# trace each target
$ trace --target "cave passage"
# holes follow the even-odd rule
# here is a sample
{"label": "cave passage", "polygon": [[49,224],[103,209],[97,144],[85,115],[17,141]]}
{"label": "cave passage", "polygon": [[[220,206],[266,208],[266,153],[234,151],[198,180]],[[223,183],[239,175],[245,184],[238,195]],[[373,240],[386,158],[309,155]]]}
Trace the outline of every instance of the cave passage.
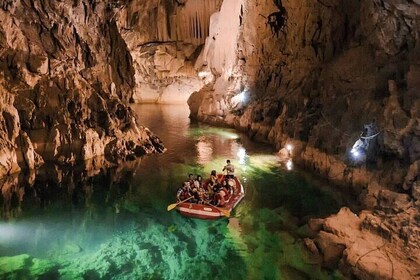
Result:
{"label": "cave passage", "polygon": [[[344,204],[350,204],[336,188],[295,169],[288,170],[285,163],[279,161],[271,147],[252,142],[244,135],[229,129],[219,128],[192,122],[188,119],[189,109],[183,105],[133,105],[141,122],[151,129],[157,131],[168,149],[165,154],[147,156],[114,168],[79,166],[67,168],[46,165],[39,173],[31,187],[26,183],[31,179],[22,180],[8,193],[3,193],[2,200],[0,231],[0,276],[11,278],[61,277],[66,278],[128,278],[199,279],[212,278],[293,279],[315,275],[319,278],[334,279],[340,274],[336,271],[327,271],[311,264],[299,238],[305,235],[305,224],[310,217],[325,217],[335,212]],[[234,217],[210,222],[182,217],[177,211],[167,212],[166,206],[175,201],[175,192],[180,183],[186,179],[188,173],[199,174],[206,178],[213,168],[220,172],[227,157],[231,159],[246,190],[246,197],[235,210]],[[2,182],[2,184],[17,183],[18,179]]]}

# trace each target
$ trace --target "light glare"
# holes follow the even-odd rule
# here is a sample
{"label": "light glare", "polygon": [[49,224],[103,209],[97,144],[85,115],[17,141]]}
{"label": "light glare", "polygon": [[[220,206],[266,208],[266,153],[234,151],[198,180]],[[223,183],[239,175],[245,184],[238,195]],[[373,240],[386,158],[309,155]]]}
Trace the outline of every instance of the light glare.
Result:
{"label": "light glare", "polygon": [[360,156],[360,152],[356,149],[352,149],[351,152],[354,158],[358,158]]}
{"label": "light glare", "polygon": [[235,106],[239,104],[244,104],[246,102],[247,98],[247,93],[245,90],[241,92],[233,97],[232,96],[232,101]]}
{"label": "light glare", "polygon": [[286,164],[287,170],[289,170],[289,171],[293,169],[293,165],[292,160],[288,160]]}
{"label": "light glare", "polygon": [[238,150],[237,155],[239,159],[239,163],[241,164],[245,164],[246,152],[245,148],[241,147]]}
{"label": "light glare", "polygon": [[244,102],[245,100],[245,92],[243,91],[238,95],[238,99],[240,102]]}

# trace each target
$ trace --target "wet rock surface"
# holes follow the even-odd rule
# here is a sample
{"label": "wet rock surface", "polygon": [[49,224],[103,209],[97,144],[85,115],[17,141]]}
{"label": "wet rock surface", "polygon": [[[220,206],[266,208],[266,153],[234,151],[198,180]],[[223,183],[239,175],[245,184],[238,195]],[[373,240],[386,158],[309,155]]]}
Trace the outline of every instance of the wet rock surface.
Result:
{"label": "wet rock surface", "polygon": [[133,96],[134,78],[133,61],[126,44],[118,30],[114,14],[119,6],[114,3],[97,1],[40,1],[8,1],[2,4],[0,11],[0,81],[1,101],[0,110],[2,117],[0,128],[1,159],[0,177],[10,174],[18,170],[19,166],[33,168],[45,161],[53,161],[63,164],[67,164],[105,154],[110,162],[123,158],[129,158],[153,152],[161,152],[165,149],[157,137],[137,123],[135,115],[127,104]]}
{"label": "wet rock surface", "polygon": [[[386,232],[387,239],[367,225],[361,230],[358,225],[362,223],[353,219],[346,225],[358,227],[353,231],[357,239],[323,230],[315,242],[326,266],[343,264],[342,270],[361,279],[412,279],[420,276],[413,266],[418,267],[418,237],[419,225],[414,218],[419,216],[418,198],[419,172],[419,91],[420,47],[418,40],[420,5],[415,1],[318,1],[312,2],[264,1],[224,1],[215,24],[213,40],[206,45],[195,67],[209,70],[215,79],[190,97],[189,102],[192,118],[220,125],[228,125],[248,132],[253,139],[270,143],[280,149],[280,156],[286,156],[344,188],[348,186],[375,218],[380,232]],[[363,248],[378,248],[384,243],[387,251],[376,250],[370,258],[360,257],[367,252]],[[286,143],[294,146],[292,155],[285,152]],[[402,252],[399,246],[410,242],[410,250]],[[228,29],[236,40],[224,40]],[[237,14],[237,21],[230,21],[231,13]],[[310,228],[319,229],[318,222],[312,222]],[[362,152],[353,153],[355,147],[363,147]],[[314,252],[313,245],[308,241],[307,247]],[[348,239],[354,240],[350,247]],[[397,263],[393,269],[390,262]]]}
{"label": "wet rock surface", "polygon": [[[316,248],[311,250],[314,255],[318,254],[316,249],[319,249],[319,254],[322,258],[323,265],[327,267],[334,262],[339,263],[341,270],[347,274],[355,276],[360,279],[416,279],[419,275],[420,260],[418,258],[419,249],[418,244],[418,236],[419,221],[415,217],[415,212],[412,208],[407,211],[396,216],[386,214],[380,211],[362,211],[358,216],[346,208],[342,208],[337,214],[326,219],[315,240]],[[403,235],[406,230],[411,232],[407,235]],[[412,230],[417,228],[417,232]]]}
{"label": "wet rock surface", "polygon": [[[339,0],[301,2],[240,0],[206,1],[206,5],[198,5],[197,1],[130,1],[37,1],[5,1],[0,7],[0,177],[12,174],[23,168],[36,168],[49,160],[64,165],[105,154],[105,164],[165,150],[160,140],[145,128],[140,126],[128,105],[129,101],[172,103],[186,100],[190,92],[197,90],[189,99],[192,117],[203,121],[235,127],[249,132],[253,139],[271,143],[280,149],[289,143],[294,145],[293,153],[281,152],[302,165],[343,186],[352,186],[352,190],[368,210],[356,215],[345,209],[334,217],[310,222],[310,229],[320,233],[312,241],[306,240],[305,245],[327,268],[339,265],[344,272],[362,279],[414,279],[420,275],[414,268],[418,267],[420,185],[419,181],[420,133],[419,125],[420,55],[418,37],[420,8],[418,1],[398,0],[351,1]],[[360,161],[351,157],[351,148],[357,140],[368,142]],[[16,187],[17,176],[10,176],[2,189],[15,190],[9,198],[23,196],[22,189]],[[378,128],[378,134],[366,133],[372,123]],[[291,275],[297,275],[293,269],[284,268]]]}
{"label": "wet rock surface", "polygon": [[34,258],[26,254],[3,258],[0,259],[0,276],[4,279],[25,279],[32,278],[30,279],[43,278],[57,278],[58,276],[57,268],[55,264],[41,259]]}
{"label": "wet rock surface", "polygon": [[[357,1],[337,1],[324,4],[319,2],[309,3],[296,3],[282,2],[258,4],[251,1],[226,1],[222,7],[218,20],[224,24],[229,18],[228,8],[234,7],[241,17],[236,24],[236,39],[232,45],[227,45],[221,32],[215,32],[214,42],[206,45],[197,66],[208,68],[217,79],[190,97],[190,106],[193,118],[215,123],[226,124],[248,131],[255,139],[272,143],[280,149],[288,142],[296,142],[294,156],[298,156],[312,168],[333,180],[360,183],[365,174],[360,175],[355,173],[370,173],[383,185],[396,189],[405,184],[408,190],[418,176],[418,132],[419,84],[414,77],[419,70],[419,48],[417,43],[419,6],[408,1],[377,1],[361,4]],[[366,170],[357,170],[361,164],[350,157],[350,149],[359,137],[364,135],[373,121],[377,129],[370,146],[365,152]],[[227,31],[216,24],[213,28],[219,31]],[[273,23],[270,17],[278,15],[279,19]],[[219,47],[218,39],[225,43],[224,48]],[[400,170],[391,176],[389,170]],[[389,18],[387,25],[380,18]],[[243,98],[237,98],[243,93]]]}

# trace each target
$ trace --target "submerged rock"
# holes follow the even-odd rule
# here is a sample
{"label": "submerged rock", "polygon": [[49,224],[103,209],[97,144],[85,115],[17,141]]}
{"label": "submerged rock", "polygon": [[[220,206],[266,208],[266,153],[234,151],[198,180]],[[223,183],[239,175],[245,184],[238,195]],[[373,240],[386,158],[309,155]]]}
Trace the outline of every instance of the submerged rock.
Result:
{"label": "submerged rock", "polygon": [[12,257],[4,257],[0,258],[0,272],[5,276],[9,273],[11,273],[24,270],[28,266],[29,266],[32,260],[30,256],[26,254],[16,256]]}
{"label": "submerged rock", "polygon": [[25,279],[54,278],[58,277],[57,269],[57,265],[48,261],[31,257],[32,256],[25,254],[9,257],[0,257],[0,277],[3,279]]}

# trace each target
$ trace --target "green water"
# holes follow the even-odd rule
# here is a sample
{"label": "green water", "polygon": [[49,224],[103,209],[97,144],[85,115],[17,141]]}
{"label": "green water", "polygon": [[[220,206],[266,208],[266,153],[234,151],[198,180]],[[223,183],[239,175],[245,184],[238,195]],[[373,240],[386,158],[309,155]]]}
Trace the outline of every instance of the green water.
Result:
{"label": "green water", "polygon": [[[106,168],[99,161],[66,169],[55,166],[46,166],[34,174],[21,174],[0,182],[2,192],[0,230],[0,278],[11,279],[343,279],[337,271],[324,270],[303,247],[302,240],[307,234],[305,224],[310,217],[325,217],[338,211],[341,206],[352,204],[337,188],[280,162],[272,148],[252,142],[245,136],[234,131],[190,122],[187,108],[183,106],[138,105],[133,108],[138,112],[140,122],[160,136],[169,150],[164,154],[147,156],[136,161]],[[175,211],[167,212],[165,207],[174,201],[174,192],[189,173],[200,174],[206,177],[213,168],[220,172],[227,158],[232,160],[238,176],[244,184],[246,196],[233,213],[231,218],[212,221],[185,218]]]}

